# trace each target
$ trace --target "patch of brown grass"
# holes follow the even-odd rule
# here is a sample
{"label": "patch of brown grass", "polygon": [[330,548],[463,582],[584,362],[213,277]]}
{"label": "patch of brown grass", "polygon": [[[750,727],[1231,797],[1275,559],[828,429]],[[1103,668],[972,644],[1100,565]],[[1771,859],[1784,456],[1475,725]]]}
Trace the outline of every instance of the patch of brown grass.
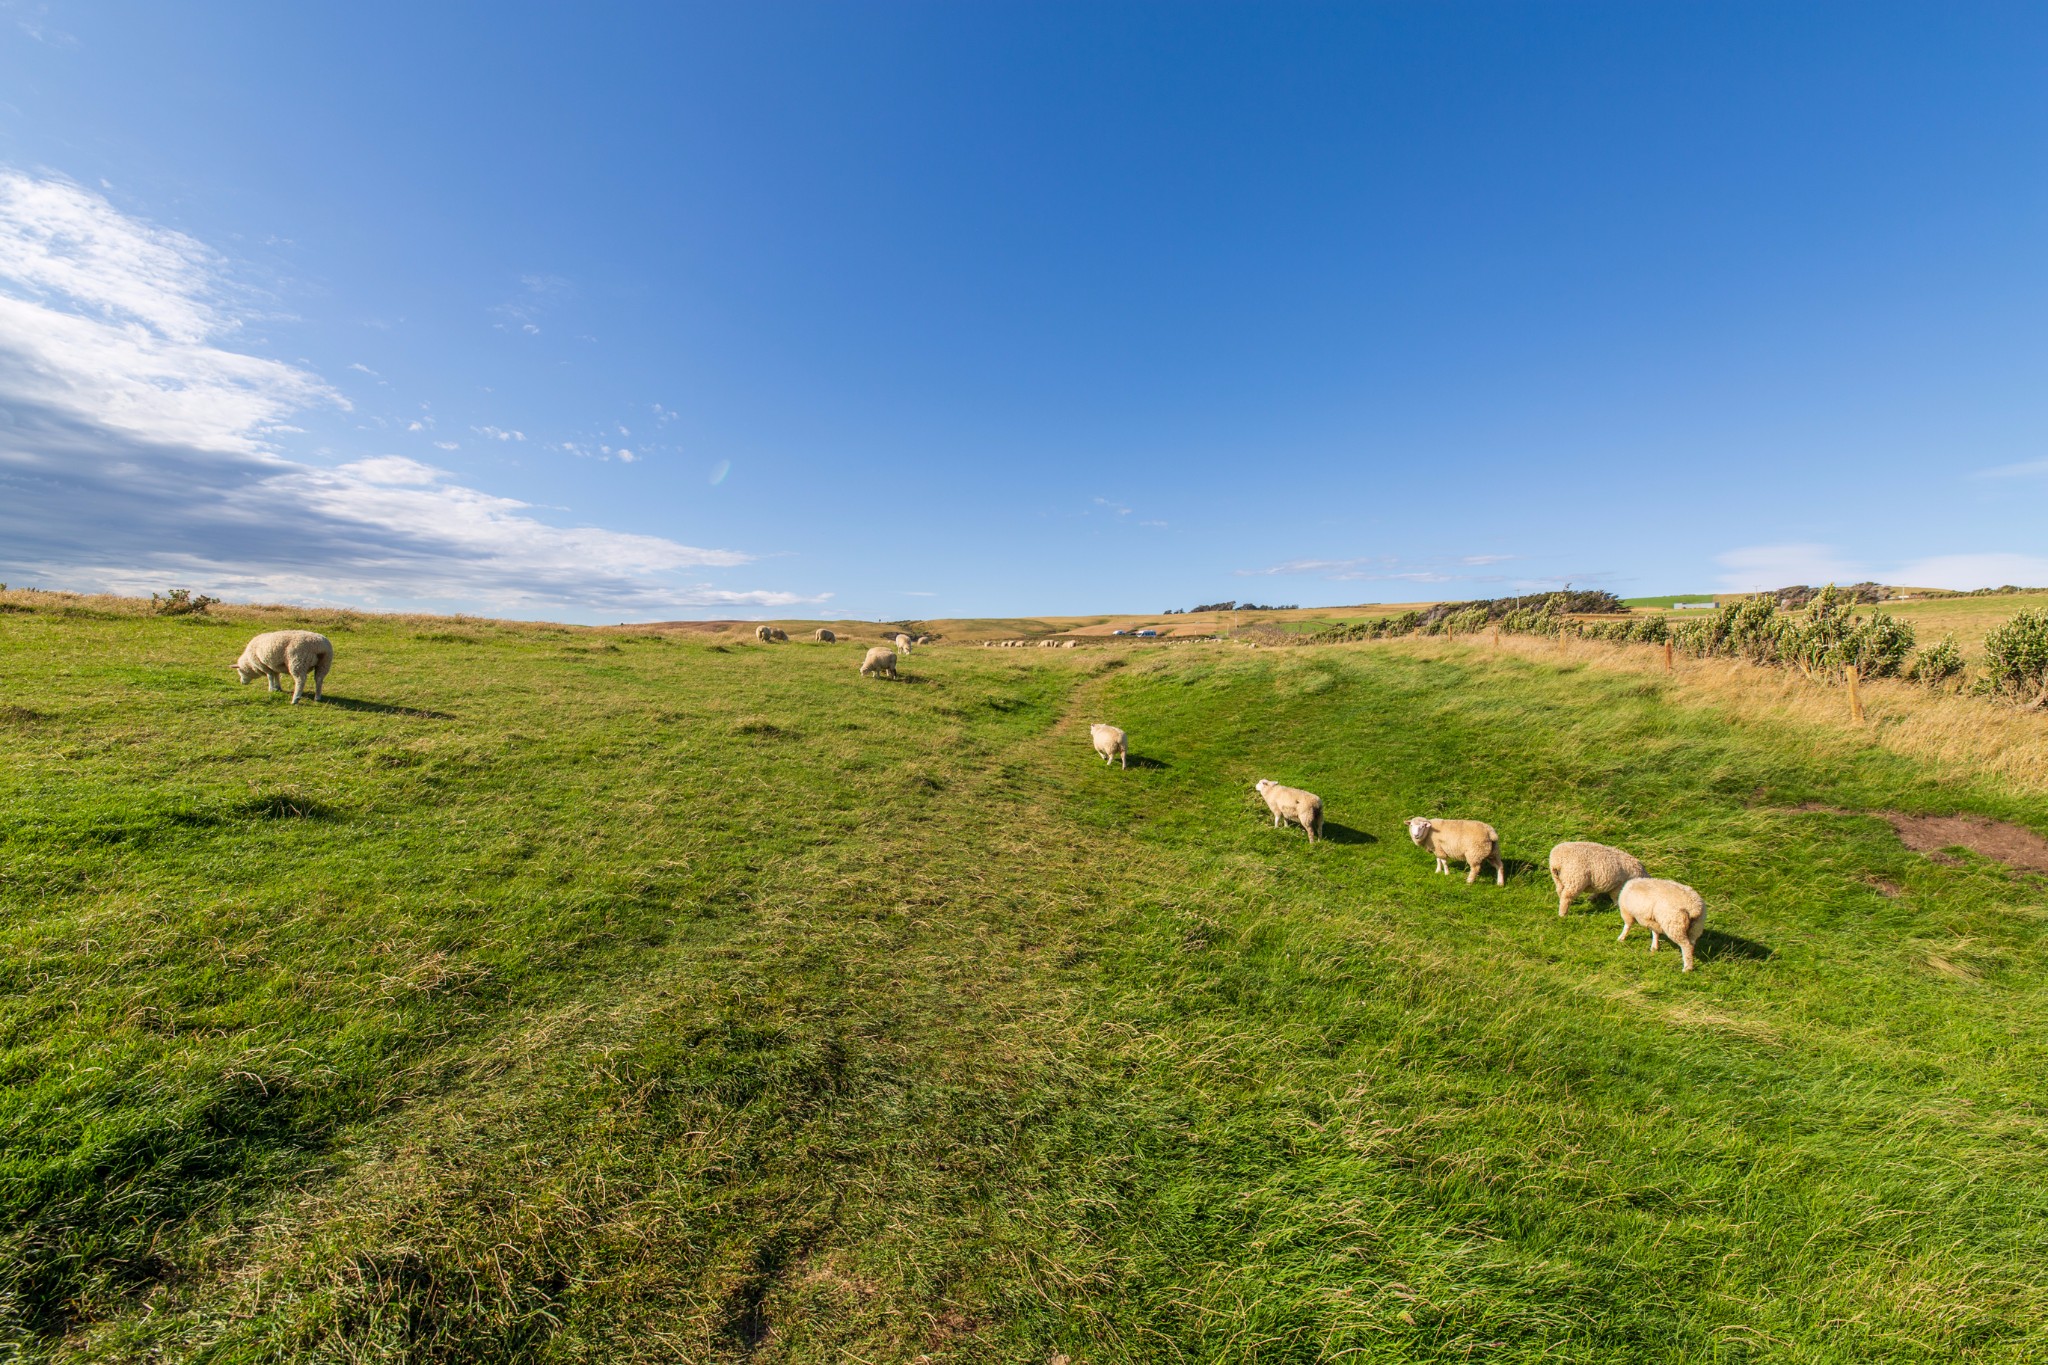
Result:
{"label": "patch of brown grass", "polygon": [[1732,719],[1789,722],[1824,733],[1835,743],[1865,742],[1933,764],[1952,777],[1998,780],[2027,793],[2048,793],[2048,717],[1980,698],[1933,694],[1911,683],[1872,679],[1860,687],[1868,720],[1861,727],[1852,722],[1847,689],[1808,682],[1795,671],[1760,667],[1733,660],[1677,658],[1673,673],[1665,675],[1663,647],[1576,640],[1565,642],[1503,633],[1497,644],[1487,635],[1461,639],[1410,637],[1338,648],[1398,648],[1436,658],[1495,653],[1555,666],[1576,665],[1661,679],[1668,699],[1678,703],[1711,707]]}

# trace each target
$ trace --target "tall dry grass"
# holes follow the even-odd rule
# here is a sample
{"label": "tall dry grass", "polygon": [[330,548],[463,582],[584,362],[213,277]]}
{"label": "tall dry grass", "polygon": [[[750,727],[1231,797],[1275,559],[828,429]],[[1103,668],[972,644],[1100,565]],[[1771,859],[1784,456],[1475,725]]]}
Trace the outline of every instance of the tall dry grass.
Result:
{"label": "tall dry grass", "polygon": [[[2048,794],[2048,715],[1977,697],[1937,693],[1901,680],[1865,680],[1860,690],[1866,717],[1860,726],[1853,720],[1848,688],[1808,681],[1795,670],[1763,667],[1728,659],[1691,659],[1680,655],[1674,659],[1666,696],[1680,704],[1710,707],[1733,720],[1789,723],[1810,728],[1833,744],[1869,743],[1937,766],[1945,777],[1994,780],[2031,794]],[[1489,634],[1453,638],[1409,637],[1342,648],[1395,648],[1437,658],[1496,653],[1552,666],[1580,665],[1615,672],[1666,678],[1663,646],[1574,640],[1565,642],[1503,633],[1497,641]]]}

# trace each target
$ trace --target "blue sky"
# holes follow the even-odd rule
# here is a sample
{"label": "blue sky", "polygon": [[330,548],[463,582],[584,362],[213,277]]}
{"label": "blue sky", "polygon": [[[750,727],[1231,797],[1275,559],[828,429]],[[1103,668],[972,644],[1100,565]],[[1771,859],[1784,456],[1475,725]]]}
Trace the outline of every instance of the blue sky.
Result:
{"label": "blue sky", "polygon": [[1315,604],[1489,595],[1568,581],[1638,594],[1862,578],[1959,586],[2048,580],[2048,6],[1509,4],[160,5],[0,3],[0,579],[141,592],[175,583],[232,596],[604,621],[706,616],[896,617],[1151,610],[1228,597]]}

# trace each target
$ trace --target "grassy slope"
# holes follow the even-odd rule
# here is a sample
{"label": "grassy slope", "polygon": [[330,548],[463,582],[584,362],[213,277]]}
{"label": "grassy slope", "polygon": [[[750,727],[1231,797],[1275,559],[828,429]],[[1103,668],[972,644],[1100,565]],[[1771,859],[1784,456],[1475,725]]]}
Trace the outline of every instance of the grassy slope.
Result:
{"label": "grassy slope", "polygon": [[[222,680],[242,631],[224,624],[0,616],[0,1081],[0,1333],[65,1357],[895,1360],[1176,1359],[2025,1360],[2048,1350],[2042,883],[1906,853],[1878,820],[1783,811],[1794,803],[1981,809],[2048,828],[2048,802],[1936,783],[1906,760],[1816,731],[1732,727],[1647,680],[1510,658],[1424,659],[1397,647],[1135,654],[919,650],[900,686],[854,678],[858,646],[716,646],[675,638],[365,620],[337,638],[336,705],[296,708]],[[1617,838],[1707,892],[1711,932],[1698,973],[1614,940],[1610,909],[1554,916],[1541,852],[1565,836]],[[1506,890],[1434,877],[1399,825],[1418,811],[1485,815],[1505,832],[1514,873]],[[1248,786],[1262,775],[1321,791],[1333,838],[1318,848],[1267,828]],[[1108,772],[1088,758],[1084,722],[1106,715],[1131,729],[1139,766]]]}

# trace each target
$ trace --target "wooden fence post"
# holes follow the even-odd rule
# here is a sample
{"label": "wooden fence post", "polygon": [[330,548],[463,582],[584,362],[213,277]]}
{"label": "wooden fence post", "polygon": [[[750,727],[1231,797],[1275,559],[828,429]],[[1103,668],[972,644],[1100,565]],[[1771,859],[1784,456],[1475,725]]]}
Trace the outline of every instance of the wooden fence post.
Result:
{"label": "wooden fence post", "polygon": [[1860,725],[1865,724],[1865,711],[1861,700],[1858,683],[1861,669],[1852,664],[1847,671],[1847,680],[1852,719],[1855,724]]}
{"label": "wooden fence post", "polygon": [[1664,643],[1664,671],[1668,674],[1674,673],[1674,652],[1673,643],[1667,639]]}

